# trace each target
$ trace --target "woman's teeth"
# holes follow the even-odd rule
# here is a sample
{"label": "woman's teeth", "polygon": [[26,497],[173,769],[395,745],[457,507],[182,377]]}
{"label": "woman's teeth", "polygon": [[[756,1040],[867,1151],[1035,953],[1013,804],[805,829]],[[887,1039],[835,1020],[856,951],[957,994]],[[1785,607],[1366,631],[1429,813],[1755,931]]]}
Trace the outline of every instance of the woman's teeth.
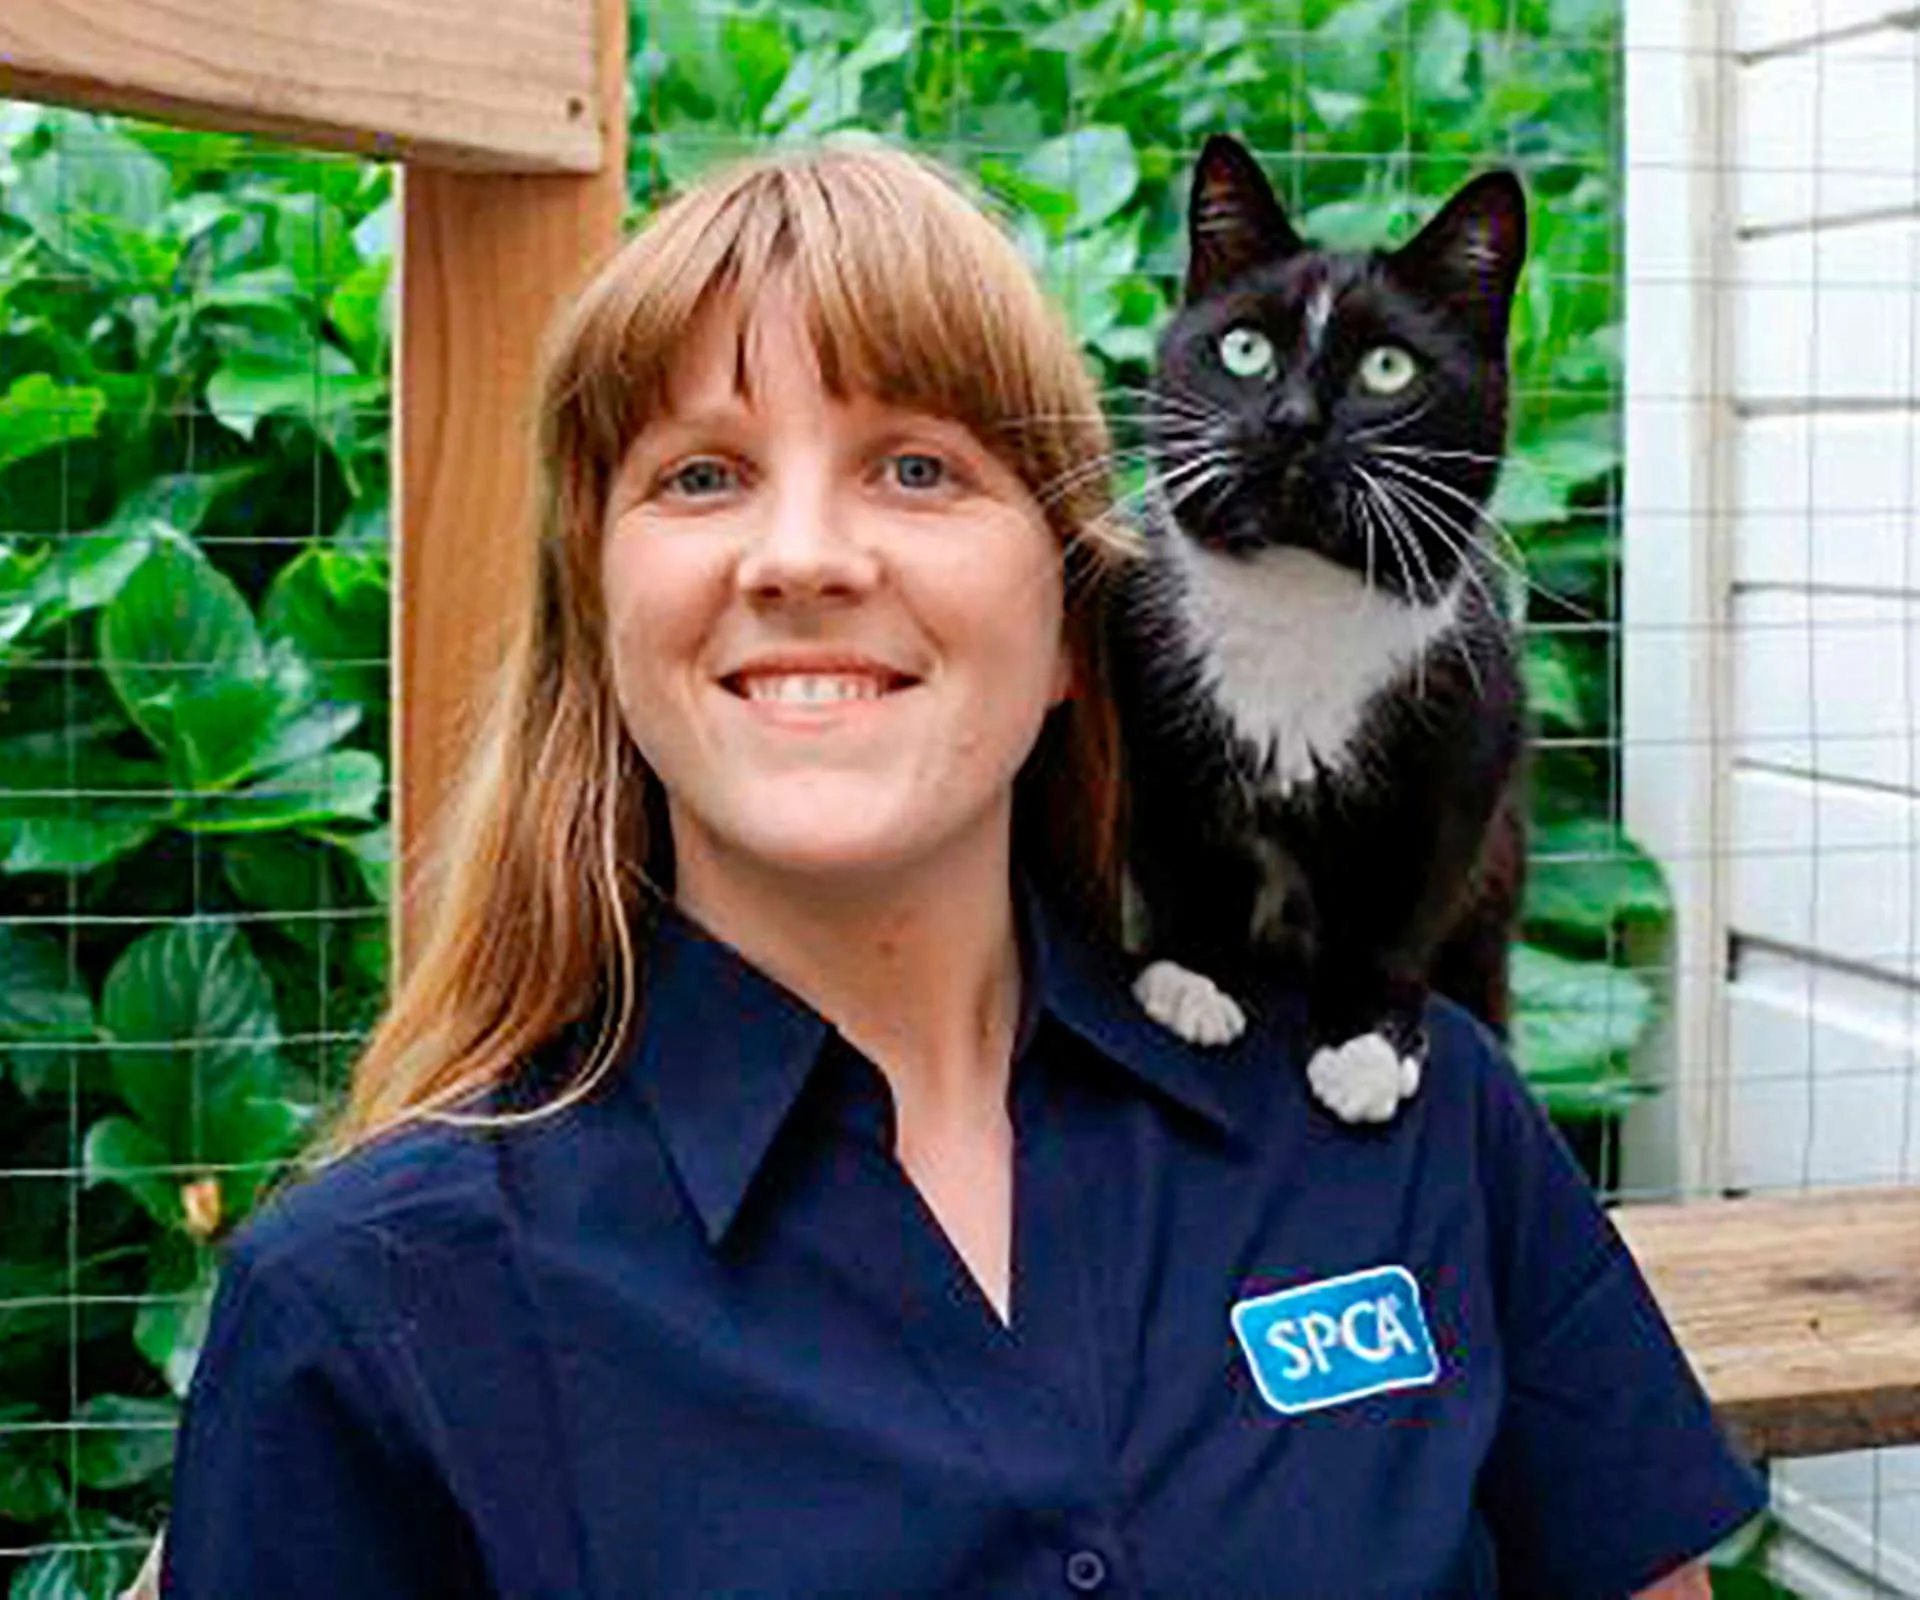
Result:
{"label": "woman's teeth", "polygon": [[880,697],[884,690],[879,679],[866,675],[793,675],[755,676],[745,680],[744,690],[748,700],[796,704],[818,704]]}

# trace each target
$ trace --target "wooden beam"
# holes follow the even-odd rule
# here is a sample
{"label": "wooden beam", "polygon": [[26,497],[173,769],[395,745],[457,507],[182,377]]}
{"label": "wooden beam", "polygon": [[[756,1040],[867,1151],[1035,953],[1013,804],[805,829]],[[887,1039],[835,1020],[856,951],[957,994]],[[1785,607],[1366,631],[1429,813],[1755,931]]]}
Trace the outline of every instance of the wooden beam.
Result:
{"label": "wooden beam", "polygon": [[1747,1449],[1760,1458],[1805,1456],[1920,1442],[1920,1188],[1874,1188],[1661,1206],[1626,1205],[1611,1212],[1722,1419]]}
{"label": "wooden beam", "polygon": [[418,912],[417,868],[439,806],[466,754],[480,690],[501,658],[507,620],[524,605],[533,570],[530,531],[533,387],[539,343],[557,309],[618,241],[625,202],[626,0],[595,0],[598,121],[611,132],[599,171],[586,179],[479,176],[409,169],[404,176],[397,433],[398,575],[396,606],[395,824],[400,866],[395,952],[404,966]]}
{"label": "wooden beam", "polygon": [[197,0],[5,0],[0,6],[0,96],[50,101],[222,130],[261,134],[366,155],[472,171],[594,172],[604,153],[592,47],[594,0]]}

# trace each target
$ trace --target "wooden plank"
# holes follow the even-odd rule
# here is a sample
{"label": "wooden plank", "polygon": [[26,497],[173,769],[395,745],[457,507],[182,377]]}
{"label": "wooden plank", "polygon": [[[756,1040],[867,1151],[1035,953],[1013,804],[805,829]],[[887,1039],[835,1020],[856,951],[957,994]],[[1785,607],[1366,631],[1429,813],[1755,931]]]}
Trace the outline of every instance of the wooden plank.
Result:
{"label": "wooden plank", "polygon": [[471,170],[592,173],[603,159],[602,102],[595,94],[592,0],[301,0],[7,0],[0,7],[0,97],[46,100],[200,126],[286,138],[308,145]]}
{"label": "wooden plank", "polygon": [[1720,1200],[1668,1206],[1624,1205],[1611,1212],[1720,1416],[1748,1450],[1761,1457],[1813,1455],[1920,1442],[1920,1188],[1867,1188],[1809,1193],[1791,1198]]}
{"label": "wooden plank", "polygon": [[625,0],[595,0],[601,120],[614,133],[599,172],[588,178],[533,178],[409,170],[403,179],[403,273],[398,382],[399,542],[395,809],[401,871],[396,948],[404,964],[417,909],[418,865],[438,807],[464,759],[477,696],[500,661],[510,619],[524,607],[532,573],[531,516],[533,383],[540,340],[560,305],[618,240],[625,199]]}

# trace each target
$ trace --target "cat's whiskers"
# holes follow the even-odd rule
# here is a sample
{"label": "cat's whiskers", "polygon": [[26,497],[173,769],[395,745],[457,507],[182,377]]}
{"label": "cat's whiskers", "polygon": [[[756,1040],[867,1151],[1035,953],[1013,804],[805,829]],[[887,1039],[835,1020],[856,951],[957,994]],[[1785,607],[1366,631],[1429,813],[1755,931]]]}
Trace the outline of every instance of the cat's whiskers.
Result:
{"label": "cat's whiskers", "polygon": [[1456,459],[1496,465],[1509,464],[1504,456],[1464,450],[1439,449],[1423,446],[1395,445],[1379,445],[1374,448],[1384,453],[1430,459]]}
{"label": "cat's whiskers", "polygon": [[1425,581],[1428,593],[1423,601],[1417,586],[1414,591],[1416,602],[1429,606],[1438,606],[1442,601],[1445,591],[1427,558],[1423,543],[1393,495],[1387,491],[1384,484],[1377,484],[1382,508],[1404,536]]}
{"label": "cat's whiskers", "polygon": [[1387,482],[1382,485],[1384,492],[1409,514],[1416,516],[1457,560],[1466,580],[1476,587],[1490,608],[1499,613],[1504,610],[1479,568],[1476,557],[1485,553],[1472,547],[1467,541],[1464,530],[1444,517],[1440,511],[1415,490],[1404,484]]}
{"label": "cat's whiskers", "polygon": [[1348,444],[1371,444],[1377,440],[1390,437],[1423,418],[1432,408],[1436,399],[1430,396],[1413,410],[1371,429],[1360,430],[1345,437]]}
{"label": "cat's whiskers", "polygon": [[1227,469],[1238,454],[1229,447],[1220,446],[1182,462],[1167,472],[1154,474],[1148,484],[1159,488],[1169,508],[1178,511],[1193,495],[1227,484]]}
{"label": "cat's whiskers", "polygon": [[[1510,530],[1470,495],[1402,461],[1375,457],[1373,464],[1391,475],[1396,481],[1437,491],[1465,508],[1513,551],[1518,560],[1504,555],[1500,549],[1474,540],[1481,552],[1514,582],[1552,602],[1572,611],[1583,620],[1593,620],[1591,614],[1577,602],[1536,581],[1525,569],[1523,551]],[[1464,538],[1472,539],[1467,527],[1456,517],[1448,520]]]}
{"label": "cat's whiskers", "polygon": [[[1469,551],[1454,538],[1432,509],[1415,491],[1382,481],[1379,487],[1385,499],[1399,507],[1404,514],[1418,515],[1425,526],[1434,531],[1458,561],[1466,581],[1476,586],[1494,615],[1501,616],[1503,611]],[[1472,653],[1470,639],[1462,629],[1455,634],[1456,648],[1474,683],[1476,692],[1484,698],[1485,684],[1479,666]],[[1408,536],[1417,538],[1410,528]]]}
{"label": "cat's whiskers", "polygon": [[1103,453],[1060,474],[1037,489],[1033,496],[1042,509],[1048,509],[1100,477],[1113,475],[1126,467],[1148,462],[1152,452],[1145,446],[1136,446]]}

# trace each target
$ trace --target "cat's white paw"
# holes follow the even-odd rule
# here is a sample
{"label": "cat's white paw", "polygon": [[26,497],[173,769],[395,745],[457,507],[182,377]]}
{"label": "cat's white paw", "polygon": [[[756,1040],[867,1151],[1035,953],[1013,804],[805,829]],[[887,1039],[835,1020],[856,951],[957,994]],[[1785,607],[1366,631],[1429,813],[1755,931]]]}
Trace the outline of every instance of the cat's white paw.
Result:
{"label": "cat's white paw", "polygon": [[1392,1118],[1400,1102],[1417,1092],[1422,1067],[1417,1057],[1401,1058],[1392,1043],[1377,1031],[1357,1036],[1336,1047],[1323,1047],[1315,1053],[1306,1070],[1315,1095],[1339,1118],[1348,1122],[1383,1122]]}
{"label": "cat's white paw", "polygon": [[1208,978],[1170,961],[1161,960],[1150,963],[1134,981],[1133,994],[1151,1018],[1192,1045],[1226,1045],[1239,1037],[1246,1027],[1246,1016],[1238,1004]]}

